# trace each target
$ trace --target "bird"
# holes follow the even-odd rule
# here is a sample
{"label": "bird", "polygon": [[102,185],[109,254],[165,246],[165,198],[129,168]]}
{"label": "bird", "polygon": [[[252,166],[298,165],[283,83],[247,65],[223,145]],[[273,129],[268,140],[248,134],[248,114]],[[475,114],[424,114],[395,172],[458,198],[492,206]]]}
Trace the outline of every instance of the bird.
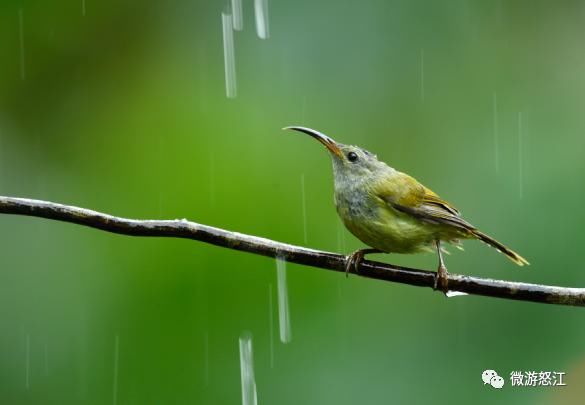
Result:
{"label": "bird", "polygon": [[496,249],[519,266],[528,265],[528,261],[517,253],[481,231],[463,218],[460,212],[451,204],[407,174],[394,169],[368,151],[357,146],[347,145],[335,141],[327,135],[313,129],[301,126],[289,126],[282,129],[297,131],[311,136],[326,147],[332,159],[334,183],[334,201],[338,215],[347,229],[369,248],[355,250],[347,259],[345,267],[346,277],[353,265],[355,273],[359,273],[359,266],[365,255],[375,253],[394,253],[407,254],[432,251],[437,251],[439,262],[433,285],[434,289],[448,293],[448,272],[443,259],[443,244],[448,243],[459,247],[462,239],[477,239]]}

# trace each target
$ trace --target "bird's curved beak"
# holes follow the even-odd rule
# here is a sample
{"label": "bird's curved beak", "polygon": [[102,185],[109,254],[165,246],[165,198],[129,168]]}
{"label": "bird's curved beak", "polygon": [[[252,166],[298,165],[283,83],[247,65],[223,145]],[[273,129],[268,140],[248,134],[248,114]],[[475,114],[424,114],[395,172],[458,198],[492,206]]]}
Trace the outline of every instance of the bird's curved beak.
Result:
{"label": "bird's curved beak", "polygon": [[331,152],[342,159],[343,154],[336,142],[331,138],[315,130],[309,128],[298,126],[289,126],[282,129],[285,130],[293,130],[307,134],[316,139],[321,143]]}

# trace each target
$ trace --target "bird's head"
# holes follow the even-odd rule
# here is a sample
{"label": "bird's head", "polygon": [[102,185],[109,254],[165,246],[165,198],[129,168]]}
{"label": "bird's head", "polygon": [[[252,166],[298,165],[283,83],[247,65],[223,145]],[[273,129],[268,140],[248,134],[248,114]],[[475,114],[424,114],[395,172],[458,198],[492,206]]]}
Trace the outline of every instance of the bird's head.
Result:
{"label": "bird's head", "polygon": [[309,128],[297,126],[291,126],[283,128],[302,132],[316,139],[327,148],[332,158],[334,174],[336,182],[341,181],[354,181],[366,179],[381,172],[390,169],[384,162],[379,161],[375,155],[360,147],[342,144],[335,141],[331,138],[315,130]]}

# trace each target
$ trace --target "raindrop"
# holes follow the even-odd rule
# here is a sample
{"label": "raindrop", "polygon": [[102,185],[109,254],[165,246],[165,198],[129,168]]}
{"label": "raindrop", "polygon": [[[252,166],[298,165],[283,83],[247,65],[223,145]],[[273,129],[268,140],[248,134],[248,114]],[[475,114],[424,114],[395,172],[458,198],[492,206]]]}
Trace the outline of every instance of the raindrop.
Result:
{"label": "raindrop", "polygon": [[[3,167],[2,166],[2,162],[4,161],[3,156],[4,148],[3,141],[3,137],[2,128],[0,128],[0,173],[4,173]],[[0,176],[0,183],[2,180],[2,176]]]}
{"label": "raindrop", "polygon": [[118,376],[119,354],[119,336],[117,335],[115,336],[114,355],[114,359],[113,382],[113,405],[117,405],[118,381]]}
{"label": "raindrop", "polygon": [[344,227],[341,221],[338,221],[337,232],[337,240],[338,252],[342,253],[343,252],[345,251],[345,238]]}
{"label": "raindrop", "polygon": [[278,299],[279,319],[280,339],[282,343],[288,343],[292,340],[289,310],[288,293],[287,278],[286,263],[285,259],[281,257],[276,257],[277,277],[277,285]]}
{"label": "raindrop", "polygon": [[231,2],[233,14],[233,29],[239,31],[243,30],[243,13],[242,0],[232,0]]}
{"label": "raindrop", "polygon": [[424,102],[425,96],[425,80],[424,57],[424,49],[421,49],[420,52],[420,93],[421,101]]}
{"label": "raindrop", "polygon": [[254,0],[254,5],[255,15],[257,34],[260,39],[269,39],[269,32],[268,9],[268,0]]}
{"label": "raindrop", "polygon": [[305,182],[305,176],[303,173],[301,176],[301,187],[302,207],[303,229],[303,236],[304,244],[307,245],[307,216],[306,203]]}
{"label": "raindrop", "polygon": [[81,0],[82,16],[85,16],[86,14],[86,2],[85,0]]}
{"label": "raindrop", "polygon": [[518,160],[519,182],[519,198],[522,199],[523,197],[523,153],[522,144],[523,138],[522,140],[523,135],[522,130],[522,112],[518,112]]}
{"label": "raindrop", "polygon": [[48,345],[49,344],[45,343],[44,348],[44,372],[45,376],[48,376],[49,374],[49,368],[48,349]]}
{"label": "raindrop", "polygon": [[222,13],[223,42],[224,54],[225,72],[226,94],[227,98],[235,98],[237,94],[235,60],[235,55],[233,33],[233,20],[231,14],[227,13]]}
{"label": "raindrop", "polygon": [[497,94],[495,91],[493,94],[493,125],[494,147],[495,165],[496,173],[500,172],[499,171],[499,140],[498,115]]}
{"label": "raindrop", "polygon": [[269,284],[268,294],[269,304],[269,329],[270,351],[270,367],[274,369],[274,334],[273,329],[274,331],[273,310],[273,291],[272,284]]}
{"label": "raindrop", "polygon": [[30,386],[30,336],[28,333],[26,336],[26,347],[25,368],[25,382],[26,390],[29,390]]}
{"label": "raindrop", "polygon": [[157,205],[158,215],[160,217],[162,217],[162,212],[163,198],[162,191],[159,190],[158,195],[158,201]]}
{"label": "raindrop", "polygon": [[26,76],[25,65],[25,53],[23,25],[23,10],[19,8],[19,31],[20,53],[20,66],[21,80],[25,80]]}
{"label": "raindrop", "polygon": [[209,332],[210,331],[206,330],[204,336],[204,364],[205,382],[205,386],[209,385]]}
{"label": "raindrop", "polygon": [[209,157],[209,173],[208,177],[209,185],[209,200],[211,207],[215,207],[215,156],[213,152],[210,152]]}
{"label": "raindrop", "polygon": [[253,358],[252,335],[248,332],[243,332],[239,339],[240,360],[242,393],[242,405],[257,405],[257,395],[254,371]]}
{"label": "raindrop", "polygon": [[450,298],[458,296],[463,296],[470,295],[467,293],[458,291],[448,290],[445,295],[446,295],[447,298]]}

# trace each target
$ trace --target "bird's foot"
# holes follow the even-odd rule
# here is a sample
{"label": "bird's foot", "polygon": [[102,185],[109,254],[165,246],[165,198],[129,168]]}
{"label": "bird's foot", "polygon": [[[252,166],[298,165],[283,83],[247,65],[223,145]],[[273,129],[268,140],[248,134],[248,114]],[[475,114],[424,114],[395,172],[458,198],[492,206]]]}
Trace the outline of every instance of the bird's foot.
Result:
{"label": "bird's foot", "polygon": [[346,258],[345,273],[347,278],[352,266],[356,274],[359,273],[359,266],[361,262],[366,254],[375,253],[380,253],[381,251],[377,249],[360,249],[355,251],[350,255]]}
{"label": "bird's foot", "polygon": [[436,290],[441,290],[445,295],[449,291],[448,286],[448,272],[446,267],[442,264],[440,264],[438,268],[437,272],[435,276],[433,289]]}

